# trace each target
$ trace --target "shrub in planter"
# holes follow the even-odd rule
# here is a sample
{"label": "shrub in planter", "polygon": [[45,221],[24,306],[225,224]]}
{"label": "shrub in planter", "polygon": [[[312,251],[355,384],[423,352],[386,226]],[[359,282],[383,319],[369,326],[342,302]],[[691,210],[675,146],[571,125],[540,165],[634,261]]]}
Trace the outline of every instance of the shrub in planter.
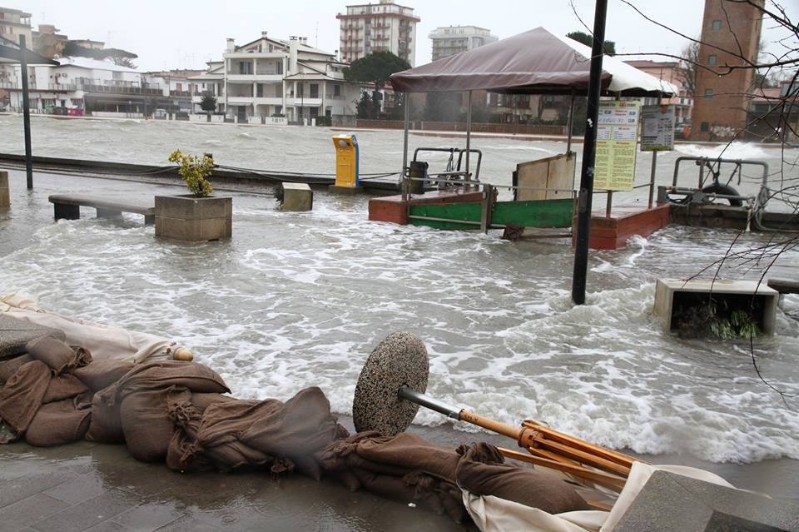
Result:
{"label": "shrub in planter", "polygon": [[189,190],[194,196],[201,197],[206,197],[212,195],[213,189],[209,179],[214,165],[213,159],[209,154],[205,154],[201,157],[196,155],[183,154],[178,148],[169,155],[169,161],[179,163],[178,172]]}

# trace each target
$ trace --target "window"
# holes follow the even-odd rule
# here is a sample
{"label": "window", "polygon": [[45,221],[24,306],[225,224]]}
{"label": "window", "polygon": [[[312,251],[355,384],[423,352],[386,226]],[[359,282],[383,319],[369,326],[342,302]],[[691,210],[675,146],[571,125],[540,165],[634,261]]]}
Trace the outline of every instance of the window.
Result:
{"label": "window", "polygon": [[247,75],[251,75],[252,73],[252,63],[250,62],[240,62],[239,65],[239,74]]}
{"label": "window", "polygon": [[711,31],[720,31],[722,22],[720,19],[716,19],[711,22]]}
{"label": "window", "polygon": [[707,98],[712,98],[714,94],[714,93],[713,89],[705,89],[704,93],[704,97]]}
{"label": "window", "polygon": [[333,93],[334,97],[340,97],[341,95],[341,86],[337,84],[336,83],[333,87],[334,95]]}
{"label": "window", "polygon": [[700,126],[700,130],[703,132],[708,132],[709,130],[709,123],[707,122],[702,122]]}
{"label": "window", "polygon": [[319,85],[317,84],[310,84],[310,97],[313,98],[319,98]]}
{"label": "window", "polygon": [[717,64],[717,56],[715,55],[710,55],[708,58],[708,65],[713,66]]}

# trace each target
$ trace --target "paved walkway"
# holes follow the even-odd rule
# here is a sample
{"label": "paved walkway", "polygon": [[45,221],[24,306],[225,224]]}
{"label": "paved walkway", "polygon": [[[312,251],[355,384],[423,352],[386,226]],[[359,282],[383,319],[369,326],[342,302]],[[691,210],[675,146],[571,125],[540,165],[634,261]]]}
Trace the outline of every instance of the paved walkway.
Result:
{"label": "paved walkway", "polygon": [[364,491],[351,492],[341,485],[329,480],[318,482],[297,474],[275,479],[265,472],[206,473],[182,474],[171,471],[162,464],[141,463],[130,457],[125,446],[81,442],[54,448],[35,448],[23,443],[0,445],[0,531],[91,531],[245,531],[258,530],[281,531],[476,531],[473,524],[459,525],[446,516],[398,503]]}

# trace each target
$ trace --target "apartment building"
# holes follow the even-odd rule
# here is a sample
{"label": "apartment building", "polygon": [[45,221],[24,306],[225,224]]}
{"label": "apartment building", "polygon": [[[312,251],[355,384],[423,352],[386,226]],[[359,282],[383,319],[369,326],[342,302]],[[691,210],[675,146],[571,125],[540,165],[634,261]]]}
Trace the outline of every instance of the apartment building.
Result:
{"label": "apartment building", "polygon": [[669,98],[645,98],[641,105],[650,105],[659,103],[663,105],[674,105],[674,120],[676,126],[691,121],[693,99],[684,86],[684,71],[679,62],[672,61],[630,60],[624,62],[659,79],[666,81],[679,88],[679,93]]}
{"label": "apartment building", "polygon": [[19,36],[24,34],[27,47],[31,48],[32,39],[31,22],[30,24],[31,14],[20,10],[0,7],[0,38],[4,38],[11,41],[15,44],[19,44]]}
{"label": "apartment building", "polygon": [[694,102],[691,138],[695,140],[720,140],[731,139],[745,128],[749,103],[752,94],[754,70],[747,66],[756,61],[761,33],[763,0],[754,0],[750,3],[721,0],[706,0],[698,57],[699,67],[696,71],[696,92]]}
{"label": "apartment building", "polygon": [[[271,117],[284,118],[291,123],[311,123],[323,117],[331,122],[335,118],[355,115],[355,107],[359,94],[360,85],[347,82],[342,72],[346,65],[337,60],[335,55],[309,46],[305,37],[292,37],[287,41],[272,38],[264,31],[260,38],[241,46],[236,46],[233,39],[228,39],[222,65],[222,93],[216,94],[221,111],[240,122],[261,121]],[[210,71],[202,78],[192,78],[196,82],[217,89],[219,68]],[[192,99],[198,106],[202,98],[202,90]]]}
{"label": "apartment building", "polygon": [[340,51],[342,60],[350,63],[377,51],[388,51],[407,61],[411,66],[415,66],[416,38],[416,25],[421,19],[415,16],[413,8],[401,6],[390,0],[381,0],[376,4],[347,5],[345,13],[339,13],[336,17],[340,22]]}
{"label": "apartment building", "polygon": [[437,28],[429,34],[432,45],[432,61],[433,61],[465,51],[471,50],[490,43],[498,41],[497,37],[491,34],[490,30],[475,26],[450,26]]}

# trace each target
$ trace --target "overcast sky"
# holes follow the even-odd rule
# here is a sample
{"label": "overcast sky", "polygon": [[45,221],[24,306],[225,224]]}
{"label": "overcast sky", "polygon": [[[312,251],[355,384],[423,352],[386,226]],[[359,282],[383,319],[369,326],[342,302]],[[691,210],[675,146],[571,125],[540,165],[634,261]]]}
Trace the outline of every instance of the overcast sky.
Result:
{"label": "overcast sky", "polygon": [[[134,62],[141,71],[186,68],[203,69],[207,61],[221,59],[227,37],[234,38],[238,45],[257,39],[266,30],[271,37],[287,40],[291,35],[306,36],[309,44],[332,53],[339,48],[339,23],[335,14],[347,11],[345,6],[369,3],[326,0],[267,1],[263,0],[194,0],[190,2],[162,0],[0,0],[0,6],[26,11],[32,15],[31,24],[35,30],[39,24],[52,24],[70,38],[104,41],[107,47],[121,48],[139,55]],[[416,66],[426,63],[431,59],[430,31],[442,26],[473,25],[488,29],[500,39],[542,26],[559,35],[574,31],[591,32],[596,0],[398,0],[398,4],[414,9],[414,14],[422,20],[417,26]],[[648,21],[622,0],[608,0],[606,40],[615,41],[617,54],[635,54],[657,52],[679,55],[687,43],[683,38]],[[702,20],[704,2],[700,0],[631,0],[646,16],[685,35],[698,37]],[[797,0],[781,1],[793,12],[799,11]],[[769,40],[769,29],[764,27],[764,40]]]}

